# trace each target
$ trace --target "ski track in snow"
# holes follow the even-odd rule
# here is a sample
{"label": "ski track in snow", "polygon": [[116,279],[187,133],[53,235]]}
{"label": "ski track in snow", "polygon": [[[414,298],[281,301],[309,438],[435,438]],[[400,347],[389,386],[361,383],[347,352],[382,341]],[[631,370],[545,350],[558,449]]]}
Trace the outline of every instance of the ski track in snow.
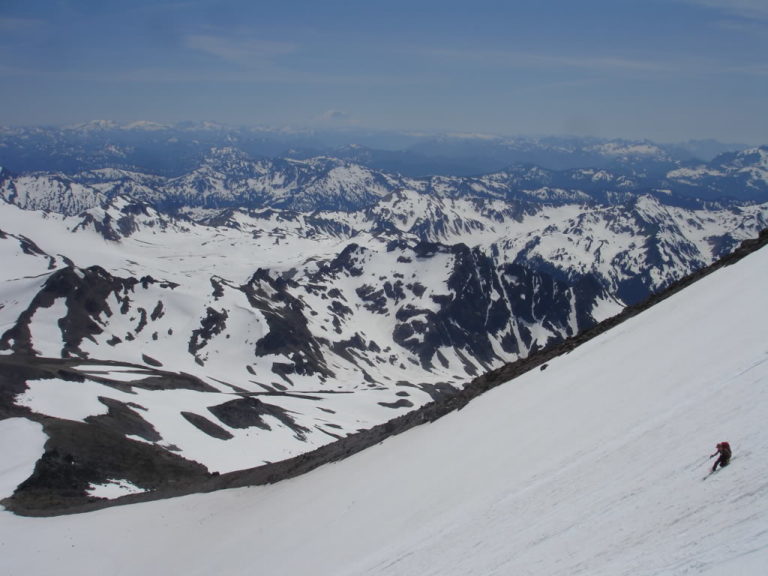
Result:
{"label": "ski track in snow", "polygon": [[[763,250],[721,270],[636,317],[539,369],[485,394],[460,411],[391,439],[348,459],[274,485],[223,491],[56,518],[23,518],[0,512],[0,572],[11,576],[137,574],[233,575],[257,572],[271,576],[480,575],[617,576],[763,574],[768,563],[768,429],[768,329],[765,287],[768,283],[768,250]],[[735,450],[732,465],[702,483],[714,444],[727,439]],[[13,456],[28,462],[40,454],[39,431],[30,425],[14,431],[21,449]]]}

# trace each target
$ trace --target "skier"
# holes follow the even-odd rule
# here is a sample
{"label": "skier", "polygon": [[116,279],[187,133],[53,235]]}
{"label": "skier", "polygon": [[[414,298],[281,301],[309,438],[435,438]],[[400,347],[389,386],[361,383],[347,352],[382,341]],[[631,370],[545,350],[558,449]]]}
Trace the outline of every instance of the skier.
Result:
{"label": "skier", "polygon": [[719,458],[715,462],[712,468],[712,472],[715,472],[719,464],[721,468],[728,465],[732,454],[730,446],[728,442],[722,442],[717,444],[716,448],[718,448],[714,454],[710,455],[710,459],[719,454]]}

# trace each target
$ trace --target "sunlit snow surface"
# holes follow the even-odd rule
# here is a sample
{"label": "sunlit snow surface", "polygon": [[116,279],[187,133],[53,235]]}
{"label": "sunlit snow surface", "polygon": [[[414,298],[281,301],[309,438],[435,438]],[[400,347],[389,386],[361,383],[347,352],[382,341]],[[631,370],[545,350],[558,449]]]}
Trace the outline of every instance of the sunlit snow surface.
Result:
{"label": "sunlit snow surface", "polygon": [[[18,485],[30,476],[38,459],[43,454],[43,448],[47,438],[40,424],[21,418],[9,418],[0,421],[0,498],[11,496]],[[3,538],[0,534],[0,542]]]}
{"label": "sunlit snow surface", "polygon": [[[355,456],[277,485],[226,491],[50,519],[21,518],[0,513],[0,573],[12,575],[207,574],[332,575],[590,575],[762,575],[768,565],[768,431],[764,421],[768,412],[768,250],[763,250],[715,274],[566,355],[479,398],[459,412],[396,437]],[[729,467],[704,480],[716,442],[729,440],[735,455]],[[20,445],[35,431],[18,431]]]}
{"label": "sunlit snow surface", "polygon": [[91,485],[87,491],[89,495],[99,498],[114,499],[122,496],[144,492],[145,490],[136,486],[125,480],[109,480],[102,484]]}

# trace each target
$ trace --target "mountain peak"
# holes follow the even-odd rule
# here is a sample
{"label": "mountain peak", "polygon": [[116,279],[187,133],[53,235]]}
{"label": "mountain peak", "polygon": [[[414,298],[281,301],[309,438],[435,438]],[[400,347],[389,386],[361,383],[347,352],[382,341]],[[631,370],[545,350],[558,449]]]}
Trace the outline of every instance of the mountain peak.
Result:
{"label": "mountain peak", "polygon": [[72,125],[64,128],[67,130],[85,132],[94,132],[119,129],[120,125],[114,121],[108,120],[94,120],[86,122]]}

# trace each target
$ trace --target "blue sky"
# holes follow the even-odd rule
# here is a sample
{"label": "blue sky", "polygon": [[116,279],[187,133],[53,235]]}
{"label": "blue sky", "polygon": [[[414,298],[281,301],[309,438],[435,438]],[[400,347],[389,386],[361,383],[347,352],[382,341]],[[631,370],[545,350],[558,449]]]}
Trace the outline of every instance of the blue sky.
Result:
{"label": "blue sky", "polygon": [[715,138],[723,141],[768,144],[768,3],[764,0],[628,0],[450,1],[223,0],[133,1],[0,0],[0,125],[68,124],[92,120],[214,121],[233,124],[304,127],[355,127],[417,131],[474,132],[514,135],[572,134],[677,141],[692,138]]}

